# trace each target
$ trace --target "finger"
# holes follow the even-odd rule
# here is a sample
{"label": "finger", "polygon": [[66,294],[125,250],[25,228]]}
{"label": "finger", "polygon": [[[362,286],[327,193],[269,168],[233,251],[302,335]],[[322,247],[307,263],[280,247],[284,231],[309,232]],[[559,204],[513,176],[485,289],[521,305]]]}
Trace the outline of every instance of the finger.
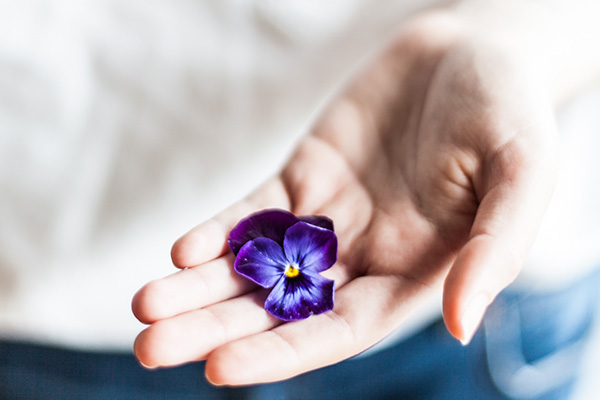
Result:
{"label": "finger", "polygon": [[139,290],[135,295],[132,302],[132,309],[135,316],[143,323],[151,323],[158,320],[172,317],[179,314],[225,300],[249,292],[257,287],[251,282],[234,272],[233,265],[234,258],[231,254],[205,264],[179,271],[164,278],[151,281]]}
{"label": "finger", "polygon": [[395,277],[383,276],[379,277],[362,277],[354,280],[336,292],[336,305],[333,311],[324,314],[313,316],[305,320],[284,324],[271,330],[228,343],[214,350],[207,359],[206,370],[207,378],[213,383],[219,385],[242,385],[276,381],[288,378],[310,370],[335,363],[358,353],[379,341],[393,330],[423,298],[431,290],[414,280]]}
{"label": "finger", "polygon": [[[149,323],[166,318],[244,294],[255,288],[252,282],[242,277],[234,271],[233,266],[234,255],[230,254],[204,264],[182,270],[167,277],[150,282],[140,289],[135,295],[132,302],[132,309],[135,316],[143,323]],[[355,271],[344,268],[339,263],[322,274],[326,277],[335,280],[338,285],[342,282],[346,282],[356,275]],[[336,209],[345,207],[343,203],[340,207],[329,205],[316,212],[320,214],[324,212],[338,213]],[[342,224],[344,233],[351,228]],[[341,196],[347,199],[353,196]],[[347,239],[341,243],[348,243]]]}
{"label": "finger", "polygon": [[[271,316],[264,308],[264,301],[270,290],[259,289],[242,296],[203,308],[176,315],[174,317],[157,321],[140,334],[137,339],[134,348],[137,356],[144,365],[149,367],[178,365],[186,362],[202,360],[214,349],[228,342],[270,329],[282,323],[282,321]],[[336,281],[336,286],[341,287],[346,283],[344,271],[345,267],[337,265],[328,271],[330,277]]]}
{"label": "finger", "polygon": [[202,264],[225,254],[228,250],[226,242],[229,233],[239,220],[251,213],[263,208],[277,207],[287,209],[290,205],[288,196],[284,186],[279,178],[274,178],[263,185],[247,198],[237,203],[210,219],[194,228],[178,239],[174,244],[171,251],[172,261],[177,268],[186,268]]}
{"label": "finger", "polygon": [[179,365],[187,362],[202,360],[215,348],[231,340],[268,329],[281,322],[266,312],[263,307],[264,300],[268,292],[260,290],[222,303],[216,304],[210,307],[189,312],[155,323],[139,334],[134,345],[134,350],[137,357],[143,365],[149,367],[172,366]]}
{"label": "finger", "polygon": [[[282,176],[294,198],[293,212],[299,215],[315,214],[327,216],[334,221],[334,229],[339,241],[339,254],[348,254],[352,248],[354,242],[365,230],[371,221],[373,210],[372,198],[351,167],[348,160],[330,143],[319,137],[308,136],[298,147],[288,166],[282,171]],[[307,172],[310,168],[321,172],[307,177]]]}
{"label": "finger", "polygon": [[491,174],[490,185],[479,206],[469,240],[460,252],[454,264],[447,275],[444,287],[443,308],[445,322],[451,334],[465,344],[469,342],[480,323],[486,309],[500,291],[510,284],[520,271],[535,237],[554,185],[555,170],[554,153],[533,147],[539,153],[541,158],[532,158],[530,154],[532,148],[516,141],[507,144],[495,158],[495,166]]}

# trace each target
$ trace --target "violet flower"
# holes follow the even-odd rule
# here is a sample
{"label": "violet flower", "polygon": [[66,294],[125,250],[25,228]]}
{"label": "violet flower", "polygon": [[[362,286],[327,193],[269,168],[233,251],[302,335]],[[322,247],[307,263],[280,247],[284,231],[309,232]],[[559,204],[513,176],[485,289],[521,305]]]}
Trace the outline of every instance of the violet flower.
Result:
{"label": "violet flower", "polygon": [[311,315],[325,312],[333,309],[334,281],[325,278],[319,273],[328,269],[337,261],[337,238],[333,230],[333,223],[329,218],[318,216],[297,217],[287,211],[278,209],[268,209],[253,214],[241,220],[231,232],[228,241],[229,246],[236,256],[234,267],[237,272],[265,288],[273,288],[266,300],[264,307],[271,315],[286,321],[305,319]]}

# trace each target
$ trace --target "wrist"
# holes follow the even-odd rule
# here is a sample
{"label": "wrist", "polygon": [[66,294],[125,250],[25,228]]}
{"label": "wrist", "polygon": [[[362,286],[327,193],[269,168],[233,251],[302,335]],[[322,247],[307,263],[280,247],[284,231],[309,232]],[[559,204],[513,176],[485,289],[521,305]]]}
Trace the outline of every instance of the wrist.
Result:
{"label": "wrist", "polygon": [[457,73],[474,70],[489,71],[500,81],[507,79],[520,82],[520,91],[534,95],[551,105],[556,104],[559,90],[555,84],[556,70],[547,67],[549,55],[542,49],[530,52],[529,47],[536,47],[526,42],[533,42],[534,38],[516,40],[520,35],[513,33],[508,34],[504,28],[500,28],[500,18],[493,25],[475,17],[474,13],[469,14],[458,8],[441,9],[422,14],[407,23],[396,35],[393,44],[387,54],[388,64],[393,64],[394,59],[405,65],[407,58],[412,60],[414,70],[423,70],[432,65],[439,66],[440,63],[452,63],[463,64],[463,69],[458,68]]}
{"label": "wrist", "polygon": [[486,2],[471,0],[463,0],[448,9],[460,22],[469,37],[486,42],[489,46],[500,49],[523,69],[528,69],[530,75],[541,84],[554,105],[563,101],[594,80],[600,78],[600,51],[597,45],[597,39],[600,35],[600,26],[597,22],[597,15],[600,15],[600,5],[593,1],[585,0],[558,0],[536,1],[509,0]]}

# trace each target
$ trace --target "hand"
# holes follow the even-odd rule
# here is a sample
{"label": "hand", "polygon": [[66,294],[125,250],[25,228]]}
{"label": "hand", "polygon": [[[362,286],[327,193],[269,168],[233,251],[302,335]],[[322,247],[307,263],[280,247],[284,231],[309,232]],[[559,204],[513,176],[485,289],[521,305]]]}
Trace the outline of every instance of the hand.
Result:
{"label": "hand", "polygon": [[[169,366],[207,358],[206,375],[212,383],[237,385],[280,380],[348,358],[376,343],[397,328],[422,299],[443,288],[443,315],[450,333],[463,342],[469,341],[490,301],[517,276],[534,238],[553,187],[555,176],[556,135],[551,104],[539,90],[535,77],[526,72],[509,52],[468,36],[454,19],[439,14],[414,21],[397,34],[393,42],[327,109],[280,174],[262,186],[254,194],[183,236],[173,246],[172,257],[176,266],[185,270],[146,285],[136,295],[132,304],[135,315],[150,326],[140,334],[135,344],[136,355],[145,366]],[[250,212],[269,207],[287,208],[297,214],[322,214],[333,218],[339,241],[338,263],[323,274],[336,281],[335,310],[297,322],[281,323],[262,309],[266,292],[233,273],[233,258],[225,244],[229,230]]]}

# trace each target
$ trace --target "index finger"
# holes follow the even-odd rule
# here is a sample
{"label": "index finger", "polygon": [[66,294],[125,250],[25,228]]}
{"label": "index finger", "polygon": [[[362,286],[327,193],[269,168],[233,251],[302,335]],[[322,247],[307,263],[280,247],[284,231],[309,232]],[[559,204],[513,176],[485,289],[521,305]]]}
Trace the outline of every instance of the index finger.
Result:
{"label": "index finger", "polygon": [[239,220],[254,211],[265,208],[276,207],[288,209],[290,205],[290,201],[284,185],[280,178],[273,178],[267,182],[245,199],[235,204],[208,220],[195,227],[178,239],[174,244],[171,251],[172,261],[177,268],[187,268],[196,266],[217,258],[227,253],[228,249],[226,241],[229,233]]}

